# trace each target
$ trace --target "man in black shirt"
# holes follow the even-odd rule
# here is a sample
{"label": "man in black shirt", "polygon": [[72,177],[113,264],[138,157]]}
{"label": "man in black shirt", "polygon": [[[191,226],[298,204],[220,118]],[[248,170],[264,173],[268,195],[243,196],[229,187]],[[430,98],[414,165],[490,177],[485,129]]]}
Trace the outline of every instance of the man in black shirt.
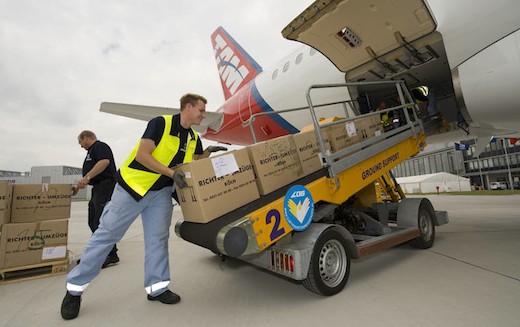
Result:
{"label": "man in black shirt", "polygon": [[[92,131],[86,130],[80,133],[78,137],[78,142],[87,152],[82,171],[83,177],[77,184],[77,187],[73,191],[74,196],[79,189],[85,188],[88,185],[92,185],[91,199],[88,208],[88,224],[93,234],[99,225],[100,218],[106,203],[110,201],[115,184],[115,178],[116,168],[113,154],[110,147],[105,143],[98,140],[95,134]],[[119,258],[117,254],[117,247],[115,244],[102,266],[104,268],[112,264],[119,262]]]}
{"label": "man in black shirt", "polygon": [[200,138],[192,126],[200,124],[205,117],[206,99],[200,95],[189,93],[180,98],[180,113],[175,115],[164,115],[151,120],[141,138],[116,174],[117,183],[111,198],[104,211],[99,227],[89,241],[83,253],[81,263],[68,273],[66,286],[67,292],[62,302],[61,311],[62,318],[66,320],[74,319],[78,316],[83,292],[99,273],[103,258],[110,250],[112,246],[122,238],[132,223],[140,216],[143,227],[145,257],[144,262],[144,285],[148,300],[169,304],[174,304],[180,302],[180,296],[169,290],[170,278],[168,243],[173,211],[172,195],[174,183],[181,188],[187,186],[183,172],[174,169],[177,165],[208,157],[211,153],[228,150],[221,146],[210,146],[203,150]]}

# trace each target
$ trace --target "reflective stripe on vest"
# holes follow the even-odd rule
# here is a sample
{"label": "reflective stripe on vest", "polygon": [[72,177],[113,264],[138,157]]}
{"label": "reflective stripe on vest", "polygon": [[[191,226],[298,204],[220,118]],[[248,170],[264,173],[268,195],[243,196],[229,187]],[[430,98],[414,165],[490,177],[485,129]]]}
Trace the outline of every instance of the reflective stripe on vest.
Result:
{"label": "reflective stripe on vest", "polygon": [[[137,152],[139,145],[139,141],[120,169],[120,174],[126,184],[143,198],[150,189],[161,176],[162,174],[129,167],[135,161]],[[152,156],[163,165],[169,166],[171,162],[179,150],[180,144],[180,138],[177,136],[171,136],[171,132],[173,117],[172,115],[162,115],[165,120],[165,127],[160,141],[152,153]],[[185,163],[193,160],[193,156],[197,145],[198,134],[192,129],[194,139],[188,132],[187,147],[183,162]]]}

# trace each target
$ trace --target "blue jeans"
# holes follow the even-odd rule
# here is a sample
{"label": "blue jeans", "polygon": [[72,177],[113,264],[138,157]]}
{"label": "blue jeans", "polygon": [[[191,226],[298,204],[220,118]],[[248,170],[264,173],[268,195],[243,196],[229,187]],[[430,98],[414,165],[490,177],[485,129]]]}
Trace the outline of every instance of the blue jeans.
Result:
{"label": "blue jeans", "polygon": [[130,226],[140,214],[143,226],[145,249],[145,271],[144,286],[147,293],[153,296],[157,296],[166,290],[170,280],[168,243],[173,207],[171,195],[173,187],[166,187],[157,191],[150,191],[138,202],[118,184],[116,184],[111,200],[106,206],[101,217],[99,226],[90,239],[81,257],[80,264],[70,271],[67,277],[67,290],[73,295],[81,295],[91,282],[99,273],[108,254],[116,243],[120,241]]}

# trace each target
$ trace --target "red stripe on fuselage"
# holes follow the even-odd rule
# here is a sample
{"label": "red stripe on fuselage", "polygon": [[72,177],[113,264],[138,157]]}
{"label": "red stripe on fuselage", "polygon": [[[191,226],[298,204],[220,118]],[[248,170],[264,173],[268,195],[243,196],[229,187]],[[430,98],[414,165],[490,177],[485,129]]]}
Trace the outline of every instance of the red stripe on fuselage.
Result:
{"label": "red stripe on fuselage", "polygon": [[[237,93],[226,101],[217,111],[224,112],[224,120],[221,129],[218,131],[209,130],[201,136],[214,141],[230,144],[243,145],[249,145],[254,143],[250,125],[245,123],[253,114],[265,112],[255,100],[250,91],[250,85],[248,84],[237,91]],[[266,140],[289,134],[289,132],[276,123],[271,117],[272,115],[257,116],[252,124],[257,142]]]}

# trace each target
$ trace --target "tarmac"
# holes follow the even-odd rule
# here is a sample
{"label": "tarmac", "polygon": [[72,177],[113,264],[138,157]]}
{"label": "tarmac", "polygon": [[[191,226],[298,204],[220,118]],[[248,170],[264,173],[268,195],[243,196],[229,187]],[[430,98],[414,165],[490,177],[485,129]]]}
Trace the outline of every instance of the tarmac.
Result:
{"label": "tarmac", "polygon": [[[170,262],[172,282],[169,287],[183,298],[179,304],[169,305],[147,300],[143,285],[143,263],[144,251],[142,226],[138,218],[119,244],[120,263],[102,270],[83,295],[80,314],[75,320],[63,321],[60,315],[60,307],[65,291],[66,274],[0,285],[0,326],[259,326],[520,326],[520,195],[483,196],[428,195],[435,209],[448,211],[450,223],[436,228],[435,246],[427,250],[419,250],[404,244],[352,262],[349,281],[343,292],[331,297],[319,296],[308,291],[299,283],[283,278],[237,260],[222,260],[210,251],[182,240],[174,234],[174,224],[182,215],[176,206],[170,237]],[[87,202],[73,202],[69,228],[70,268],[74,266],[90,236],[90,231],[87,225]]]}

